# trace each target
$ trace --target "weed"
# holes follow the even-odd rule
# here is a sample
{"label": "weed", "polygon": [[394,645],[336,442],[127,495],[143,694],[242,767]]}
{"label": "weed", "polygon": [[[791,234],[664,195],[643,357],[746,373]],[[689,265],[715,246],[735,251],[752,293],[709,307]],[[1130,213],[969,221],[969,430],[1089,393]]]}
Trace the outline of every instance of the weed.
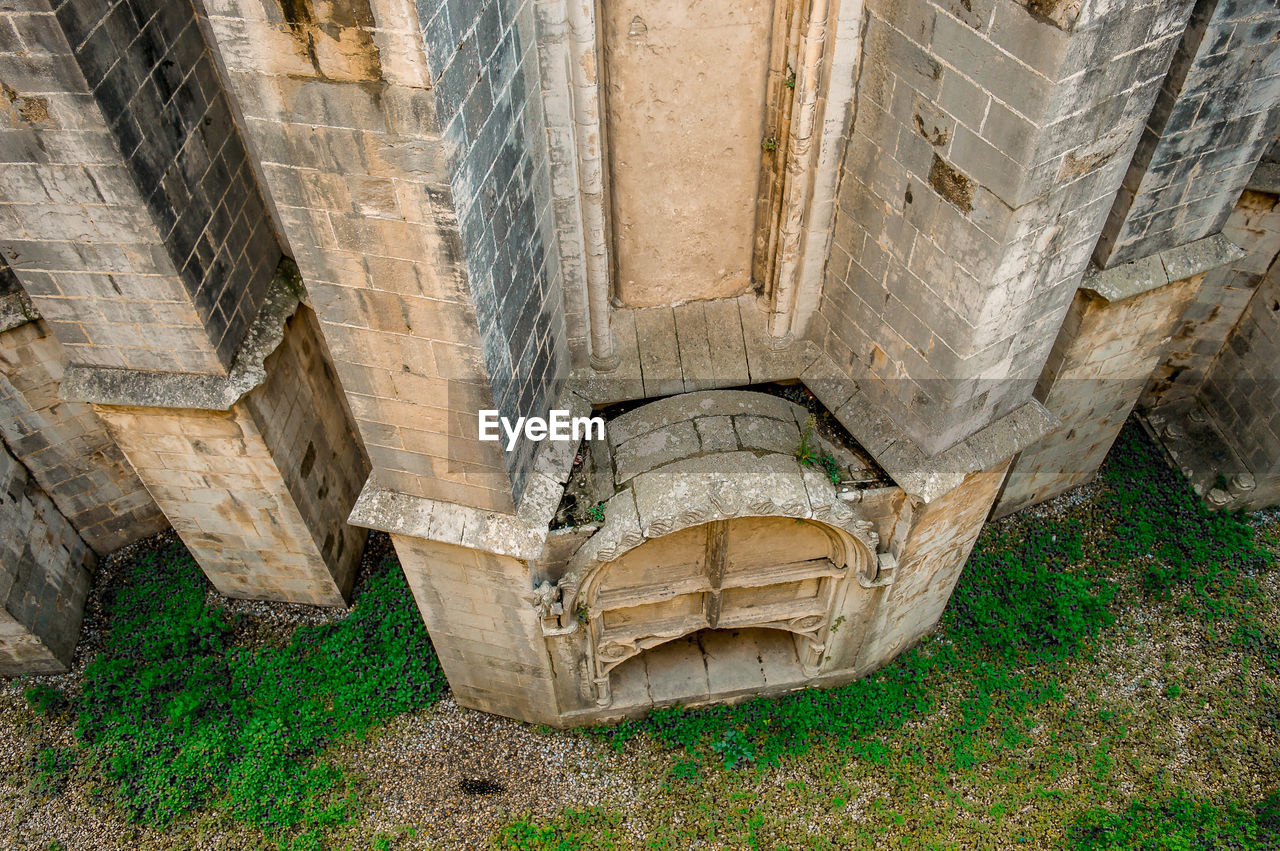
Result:
{"label": "weed", "polygon": [[161,827],[207,804],[218,802],[236,817],[271,831],[297,834],[281,840],[294,848],[308,847],[317,831],[349,820],[357,805],[353,789],[340,770],[317,756],[323,747],[345,734],[360,734],[383,718],[433,702],[443,690],[443,677],[401,573],[386,567],[371,579],[350,615],[332,625],[300,627],[286,647],[236,651],[227,646],[233,622],[222,610],[205,606],[205,582],[188,554],[177,545],[135,561],[124,585],[104,601],[111,627],[104,651],[87,667],[77,733],[90,759],[114,785],[115,798],[137,821]]}
{"label": "weed", "polygon": [[30,707],[39,714],[46,715],[57,713],[68,706],[68,701],[65,695],[56,688],[42,684],[38,684],[24,690],[24,697]]}

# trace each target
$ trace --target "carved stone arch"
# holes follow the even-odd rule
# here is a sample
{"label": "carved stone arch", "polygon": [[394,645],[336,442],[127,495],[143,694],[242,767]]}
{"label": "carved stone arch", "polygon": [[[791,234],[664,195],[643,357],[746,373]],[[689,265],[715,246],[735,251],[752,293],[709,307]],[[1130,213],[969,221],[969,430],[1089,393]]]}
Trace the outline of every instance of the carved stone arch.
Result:
{"label": "carved stone arch", "polygon": [[737,516],[684,527],[665,535],[638,540],[606,561],[593,560],[577,578],[572,595],[574,614],[583,617],[590,670],[599,706],[611,705],[610,675],[619,665],[645,651],[704,629],[766,628],[790,632],[797,637],[797,659],[808,677],[819,674],[833,613],[852,575],[861,580],[875,574],[877,559],[871,541],[854,535],[847,529],[810,518],[772,514]]}

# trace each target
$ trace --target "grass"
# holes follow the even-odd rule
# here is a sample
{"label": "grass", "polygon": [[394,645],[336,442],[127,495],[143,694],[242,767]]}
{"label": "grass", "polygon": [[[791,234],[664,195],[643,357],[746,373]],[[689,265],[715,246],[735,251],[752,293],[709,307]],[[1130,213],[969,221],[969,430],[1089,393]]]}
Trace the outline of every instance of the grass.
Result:
{"label": "grass", "polygon": [[[503,849],[678,848],[692,842],[748,848],[945,847],[1191,848],[1274,848],[1280,760],[1262,743],[1276,740],[1277,629],[1258,584],[1275,559],[1244,517],[1209,513],[1133,425],[1123,432],[1102,471],[1097,496],[1060,517],[1023,518],[990,527],[982,534],[937,634],[875,675],[849,685],[700,710],[667,709],[598,733],[620,748],[643,736],[669,752],[656,814],[629,821],[644,843],[617,843],[584,829],[579,810],[558,821],[518,820],[494,842]],[[1125,620],[1137,614],[1188,621],[1179,627],[1136,630]],[[1170,632],[1193,633],[1200,644],[1190,656],[1158,642]],[[1132,694],[1094,688],[1130,668],[1139,674]],[[1170,722],[1192,718],[1198,742],[1170,743]],[[1245,769],[1266,779],[1264,794],[1242,790],[1230,772]],[[1141,680],[1162,653],[1157,672],[1171,680],[1161,688]],[[1188,751],[1208,763],[1181,772],[1172,767]],[[804,777],[797,788],[771,789],[780,777]],[[616,824],[625,814],[601,811],[596,818]],[[1198,662],[1230,666],[1206,673]]]}
{"label": "grass", "polygon": [[[871,848],[1009,848],[1120,849],[1276,848],[1280,827],[1280,586],[1273,553],[1280,550],[1280,522],[1256,531],[1245,517],[1208,513],[1136,428],[1122,433],[1091,495],[1061,513],[1024,514],[983,531],[937,633],[875,675],[846,686],[699,710],[669,709],[589,735],[634,798],[570,802],[556,814],[513,815],[490,837],[469,837],[498,849]],[[167,845],[194,846],[234,825],[280,847],[430,848],[447,827],[403,824],[373,803],[359,775],[361,737],[382,727],[393,714],[432,704],[444,691],[443,678],[400,572],[390,564],[370,578],[350,616],[326,627],[301,627],[276,646],[247,649],[234,642],[236,624],[224,610],[206,604],[206,584],[186,552],[177,547],[140,558],[104,604],[111,631],[76,695],[33,685],[23,695],[34,725],[75,717],[74,738],[40,737],[21,766],[31,795],[57,797],[71,787],[87,789],[103,810],[161,830]]]}
{"label": "grass", "polygon": [[[350,615],[332,625],[299,627],[286,647],[245,649],[231,646],[234,621],[222,609],[205,605],[205,580],[185,550],[177,545],[136,559],[120,587],[104,602],[110,630],[103,651],[85,670],[83,693],[75,702],[77,747],[60,758],[77,758],[106,781],[103,796],[139,823],[164,828],[199,810],[215,807],[279,840],[282,846],[306,847],[316,844],[326,829],[349,822],[360,807],[356,787],[344,772],[324,758],[324,748],[342,737],[359,736],[394,714],[433,703],[444,691],[444,679],[402,575],[390,564],[371,578]],[[26,693],[32,707],[53,709],[61,700],[40,687]]]}

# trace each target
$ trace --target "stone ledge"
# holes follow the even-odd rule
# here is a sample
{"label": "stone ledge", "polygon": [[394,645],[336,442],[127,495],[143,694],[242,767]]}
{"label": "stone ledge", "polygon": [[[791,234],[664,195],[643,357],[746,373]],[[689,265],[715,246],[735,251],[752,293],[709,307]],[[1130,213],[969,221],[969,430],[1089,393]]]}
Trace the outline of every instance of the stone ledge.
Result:
{"label": "stone ledge", "polygon": [[[553,517],[559,506],[578,446],[570,441],[546,440],[539,447],[530,476],[515,514],[505,514],[402,493],[382,488],[371,474],[362,489],[347,520],[352,525],[410,537],[457,545],[533,562],[542,554]],[[590,413],[590,404],[575,392],[565,391],[555,407],[570,410],[572,416],[584,416]]]}
{"label": "stone ledge", "polygon": [[851,435],[906,494],[927,504],[958,487],[968,475],[988,469],[1019,452],[1059,426],[1059,421],[1037,401],[1031,400],[936,456],[929,456],[887,416],[879,412],[834,362],[824,354],[801,377],[802,381],[835,416]]}
{"label": "stone ledge", "polygon": [[1246,256],[1245,252],[1220,234],[1212,236],[1166,250],[1144,258],[1103,270],[1091,269],[1085,275],[1078,289],[1093,293],[1111,304],[1145,293],[1174,282],[1185,280]]}
{"label": "stone ledge", "polygon": [[42,318],[39,313],[23,290],[19,289],[0,295],[0,334]]}
{"label": "stone ledge", "polygon": [[1272,194],[1280,194],[1280,163],[1262,162],[1256,168],[1247,184],[1246,189],[1257,192]]}
{"label": "stone ledge", "polygon": [[220,411],[230,410],[242,397],[266,381],[265,359],[283,342],[286,322],[295,313],[303,294],[301,284],[278,272],[269,288],[259,313],[250,327],[227,376],[161,372],[103,367],[71,366],[66,371],[58,393],[65,400],[112,406]]}

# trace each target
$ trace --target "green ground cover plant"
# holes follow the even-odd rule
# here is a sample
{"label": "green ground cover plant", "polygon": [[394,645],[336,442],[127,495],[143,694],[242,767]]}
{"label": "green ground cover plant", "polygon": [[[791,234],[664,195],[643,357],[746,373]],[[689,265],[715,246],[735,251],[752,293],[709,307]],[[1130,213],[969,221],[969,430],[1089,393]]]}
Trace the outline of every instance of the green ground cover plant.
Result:
{"label": "green ground cover plant", "polygon": [[[1099,709],[1092,718],[1064,702],[1064,684],[1127,607],[1139,604],[1195,619],[1210,645],[1243,655],[1240,681],[1247,682],[1250,663],[1274,672],[1280,661],[1276,631],[1258,618],[1258,579],[1274,559],[1245,517],[1209,512],[1133,423],[1122,432],[1105,465],[1094,497],[1059,515],[1015,519],[984,530],[949,605],[938,633],[876,674],[838,689],[812,690],[725,707],[664,709],[595,733],[620,747],[641,735],[671,749],[673,765],[665,785],[674,799],[689,802],[760,782],[772,766],[882,776],[907,786],[910,795],[954,800],[956,820],[974,822],[973,845],[998,848],[980,839],[1014,809],[1062,804],[1068,797],[1054,786],[1078,774],[1099,793],[1110,792],[1116,773],[1135,769],[1130,725],[1149,724],[1126,708]],[[1276,799],[1212,802],[1180,790],[1176,773],[1139,765],[1157,794],[1134,800],[1121,809],[1080,808],[1064,836],[1061,824],[1048,829],[1070,848],[1276,848]],[[759,832],[766,818],[752,813],[729,825],[721,808],[693,820],[720,840],[730,835],[747,847],[877,847],[921,818],[897,809],[875,813],[877,826],[855,830],[852,846],[836,842],[764,843]],[[612,848],[610,842],[586,841],[581,827],[525,818],[494,840],[499,848],[543,849]],[[951,789],[958,777],[988,790],[1002,783],[1006,798],[978,815]],[[677,847],[684,832],[651,823],[648,847]],[[1048,723],[1057,725],[1051,744],[1021,765],[1033,733]],[[1259,682],[1234,695],[1243,702],[1275,706],[1270,684]],[[1173,681],[1163,691],[1171,706],[1188,697]],[[913,826],[946,833],[942,823]],[[1276,726],[1263,709],[1258,724]],[[843,793],[833,798],[843,809],[850,801]]]}
{"label": "green ground cover plant", "polygon": [[325,760],[322,749],[342,736],[360,735],[387,717],[434,702],[444,691],[444,678],[401,573],[390,562],[369,579],[349,616],[330,625],[298,627],[286,647],[236,648],[230,643],[235,622],[221,608],[205,605],[206,583],[186,550],[177,544],[135,560],[120,586],[104,601],[110,629],[103,652],[86,668],[83,694],[75,704],[82,755],[107,779],[107,796],[144,824],[163,827],[211,804],[226,808],[235,817],[305,847],[326,828],[349,821],[357,805],[355,788],[343,771]]}

